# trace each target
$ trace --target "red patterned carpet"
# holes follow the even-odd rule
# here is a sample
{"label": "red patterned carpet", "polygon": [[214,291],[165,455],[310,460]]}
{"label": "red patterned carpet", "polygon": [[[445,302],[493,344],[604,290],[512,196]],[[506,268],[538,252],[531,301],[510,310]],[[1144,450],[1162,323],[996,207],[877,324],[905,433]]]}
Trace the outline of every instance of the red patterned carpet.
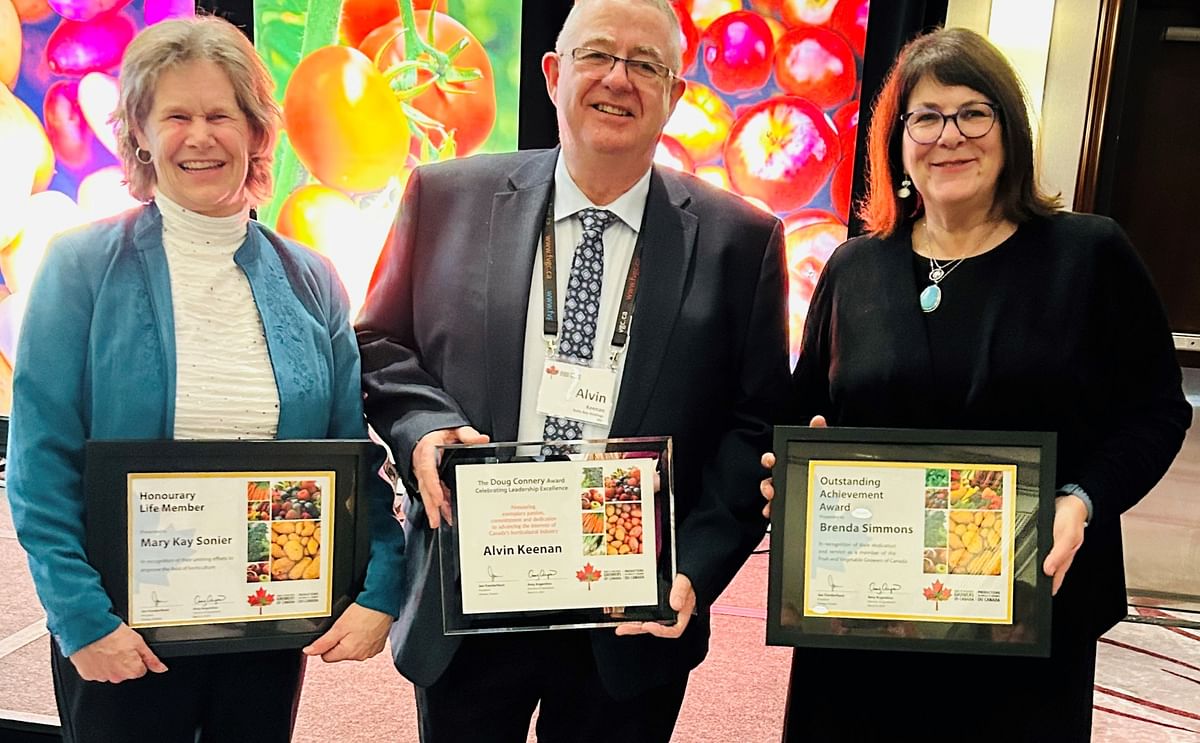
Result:
{"label": "red patterned carpet", "polygon": [[[754,555],[715,607],[713,644],[708,660],[693,674],[674,739],[678,743],[773,743],[779,740],[789,651],[763,645],[767,556]],[[1143,624],[1123,623],[1103,638],[1099,653],[1095,700],[1094,741],[1116,743],[1200,743],[1200,631]],[[297,743],[389,741],[404,743],[417,740],[412,689],[394,670],[385,654],[362,664],[310,664],[295,736]],[[6,501],[0,491],[0,567],[6,579],[0,595],[0,717],[23,716],[52,722],[54,707],[48,664],[48,641],[24,560],[11,525]],[[1142,609],[1150,619],[1163,612]]]}

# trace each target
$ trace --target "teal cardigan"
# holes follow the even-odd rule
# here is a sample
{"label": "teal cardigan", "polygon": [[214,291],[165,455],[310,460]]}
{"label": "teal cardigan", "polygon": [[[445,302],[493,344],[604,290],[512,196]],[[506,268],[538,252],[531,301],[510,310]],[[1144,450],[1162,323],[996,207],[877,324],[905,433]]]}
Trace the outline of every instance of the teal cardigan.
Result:
{"label": "teal cardigan", "polygon": [[[30,291],[14,369],[7,485],[14,523],[51,631],[66,656],[114,631],[120,622],[95,570],[85,561],[85,509],[82,488],[85,442],[90,439],[170,439],[174,434],[176,355],[170,282],[159,210],[152,204],[60,236],[52,243]],[[278,439],[363,438],[366,434],[360,387],[360,361],[344,290],[328,260],[252,221],[234,260],[246,274],[262,320],[280,402]],[[404,537],[401,527],[392,514],[391,492],[381,480],[369,486],[372,539],[370,563],[358,604],[397,616],[402,593]]]}

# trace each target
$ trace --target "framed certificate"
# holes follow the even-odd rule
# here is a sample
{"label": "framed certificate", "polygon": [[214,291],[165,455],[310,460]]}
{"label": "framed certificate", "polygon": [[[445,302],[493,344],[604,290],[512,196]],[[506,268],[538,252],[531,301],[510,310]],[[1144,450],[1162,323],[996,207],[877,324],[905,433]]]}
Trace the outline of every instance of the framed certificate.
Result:
{"label": "framed certificate", "polygon": [[444,523],[438,534],[442,584],[444,632],[455,634],[608,626],[631,621],[675,622],[676,613],[669,606],[669,594],[675,573],[671,438],[634,438],[545,444],[541,442],[446,446],[442,450],[442,478],[450,492],[453,524]]}
{"label": "framed certificate", "polygon": [[1046,656],[1050,646],[1051,581],[1040,568],[1051,547],[1054,509],[1055,434],[1040,433],[841,428],[778,427],[775,434],[776,466],[774,470],[767,632],[768,644],[780,645]]}
{"label": "framed certificate", "polygon": [[318,637],[353,600],[363,579],[369,554],[367,520],[357,496],[371,478],[380,450],[367,440],[315,441],[90,441],[86,448],[87,552],[89,562],[98,570],[118,616],[142,635],[158,655],[168,656],[301,647]]}

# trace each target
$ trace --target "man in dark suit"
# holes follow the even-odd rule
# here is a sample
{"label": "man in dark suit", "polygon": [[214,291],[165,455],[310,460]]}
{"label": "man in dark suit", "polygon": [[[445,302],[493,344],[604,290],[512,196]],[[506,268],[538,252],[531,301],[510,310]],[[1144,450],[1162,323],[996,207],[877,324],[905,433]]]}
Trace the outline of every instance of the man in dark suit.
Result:
{"label": "man in dark suit", "polygon": [[[758,455],[769,448],[772,422],[784,408],[788,379],[782,227],[777,219],[695,178],[651,165],[658,137],[682,92],[678,21],[665,0],[580,0],[570,13],[556,47],[542,58],[548,91],[558,111],[561,149],[477,157],[420,168],[410,178],[391,241],[381,258],[358,327],[368,419],[394,452],[406,489],[408,596],[390,638],[397,668],[416,685],[422,741],[523,741],[536,705],[540,741],[669,740],[691,670],[708,651],[709,609],[764,533]],[[437,445],[540,439],[552,429],[537,408],[538,388],[545,361],[543,270],[534,271],[549,210],[557,254],[557,300],[565,337],[577,254],[587,242],[595,207],[603,207],[612,221],[590,233],[602,235],[603,266],[589,348],[575,360],[597,368],[617,353],[616,401],[609,425],[579,424],[573,437],[673,436],[678,570],[670,598],[677,624],[629,624],[610,630],[568,630],[468,636],[444,636],[435,530],[450,511],[437,472]],[[633,256],[641,257],[628,344],[610,345]]]}

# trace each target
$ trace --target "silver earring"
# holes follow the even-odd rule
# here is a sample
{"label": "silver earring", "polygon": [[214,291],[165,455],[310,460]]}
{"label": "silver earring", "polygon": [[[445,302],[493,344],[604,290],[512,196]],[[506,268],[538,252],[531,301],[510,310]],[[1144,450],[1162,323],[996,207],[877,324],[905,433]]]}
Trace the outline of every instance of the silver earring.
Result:
{"label": "silver earring", "polygon": [[911,196],[911,181],[908,175],[906,173],[899,189],[896,191],[898,198],[905,199]]}
{"label": "silver earring", "polygon": [[151,163],[153,159],[152,153],[139,147],[135,147],[135,159],[140,163],[146,165]]}

